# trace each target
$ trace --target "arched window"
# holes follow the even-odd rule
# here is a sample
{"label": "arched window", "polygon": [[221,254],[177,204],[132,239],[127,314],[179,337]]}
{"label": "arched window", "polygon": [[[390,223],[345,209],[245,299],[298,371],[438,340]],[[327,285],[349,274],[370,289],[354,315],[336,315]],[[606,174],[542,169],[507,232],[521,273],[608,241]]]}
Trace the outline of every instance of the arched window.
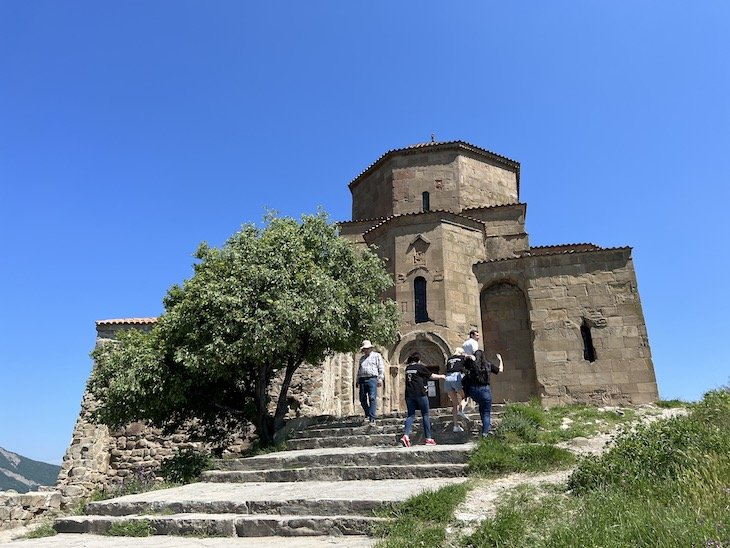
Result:
{"label": "arched window", "polygon": [[425,191],[422,194],[422,211],[425,212],[430,211],[430,197],[429,192]]}
{"label": "arched window", "polygon": [[416,324],[429,321],[427,309],[427,298],[426,279],[420,276],[415,278],[414,283],[414,297],[415,319]]}

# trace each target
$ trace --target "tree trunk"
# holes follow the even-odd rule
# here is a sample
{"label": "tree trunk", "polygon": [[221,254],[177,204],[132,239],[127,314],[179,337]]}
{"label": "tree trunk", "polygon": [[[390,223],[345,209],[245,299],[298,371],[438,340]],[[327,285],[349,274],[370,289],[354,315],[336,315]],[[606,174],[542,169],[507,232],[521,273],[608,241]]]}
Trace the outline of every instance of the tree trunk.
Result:
{"label": "tree trunk", "polygon": [[254,401],[257,409],[255,424],[261,445],[266,446],[273,445],[274,441],[274,435],[276,430],[274,426],[274,419],[270,415],[268,411],[268,389],[270,384],[272,367],[270,365],[266,365],[259,370],[255,380],[254,393]]}
{"label": "tree trunk", "polygon": [[301,364],[301,361],[294,363],[288,363],[285,371],[285,375],[279,393],[275,414],[273,420],[274,430],[277,431],[284,427],[284,419],[288,410],[288,393],[292,378],[294,373]]}

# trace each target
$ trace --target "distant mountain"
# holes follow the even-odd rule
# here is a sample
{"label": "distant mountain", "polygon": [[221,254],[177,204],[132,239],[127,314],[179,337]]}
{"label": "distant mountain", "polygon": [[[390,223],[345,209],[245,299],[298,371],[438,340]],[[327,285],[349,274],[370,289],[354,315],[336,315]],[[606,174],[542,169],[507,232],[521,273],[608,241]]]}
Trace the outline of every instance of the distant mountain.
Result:
{"label": "distant mountain", "polygon": [[54,485],[60,470],[60,466],[50,464],[32,460],[6,450],[0,447],[0,491],[12,489],[20,493],[37,490],[40,485],[50,486]]}

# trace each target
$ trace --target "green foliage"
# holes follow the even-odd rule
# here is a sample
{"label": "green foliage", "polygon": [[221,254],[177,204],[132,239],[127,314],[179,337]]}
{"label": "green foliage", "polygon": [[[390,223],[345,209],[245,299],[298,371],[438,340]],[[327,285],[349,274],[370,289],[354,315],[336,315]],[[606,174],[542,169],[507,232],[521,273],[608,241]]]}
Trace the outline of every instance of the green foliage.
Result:
{"label": "green foliage", "polygon": [[495,430],[495,435],[506,439],[513,442],[523,441],[530,442],[538,442],[539,430],[545,422],[543,410],[537,405],[529,404],[508,404],[505,410],[498,425]]}
{"label": "green foliage", "polygon": [[728,388],[707,393],[702,401],[697,404],[689,415],[655,422],[620,434],[611,449],[599,457],[590,457],[583,459],[569,481],[569,487],[580,494],[600,488],[616,486],[628,489],[637,486],[649,485],[668,480],[674,480],[680,472],[690,466],[697,466],[709,456],[730,454],[730,393]]}
{"label": "green foliage", "polygon": [[155,534],[155,530],[150,520],[123,520],[112,523],[106,534],[110,536],[144,537]]}
{"label": "green foliage", "polygon": [[167,482],[183,484],[191,483],[199,478],[202,472],[212,467],[212,457],[208,454],[191,448],[187,448],[179,451],[173,456],[163,461],[160,468],[160,474]]}
{"label": "green foliage", "polygon": [[[165,310],[150,333],[133,330],[120,334],[117,342],[101,345],[91,353],[96,363],[88,387],[100,404],[94,413],[96,420],[115,428],[135,420],[146,420],[169,431],[181,426],[195,426],[193,433],[204,439],[223,441],[245,420],[253,423],[262,442],[271,444],[275,430],[283,425],[289,381],[302,362],[317,364],[333,353],[356,350],[362,338],[385,344],[393,339],[400,321],[394,301],[381,299],[393,282],[380,259],[369,250],[362,251],[338,235],[337,227],[322,212],[298,220],[267,215],[263,229],[247,224],[219,249],[200,244],[193,276],[180,286],[172,286],[164,300]],[[270,411],[268,388],[275,373],[282,368],[285,374],[273,416]]]}
{"label": "green foliage", "polygon": [[52,524],[48,522],[44,522],[44,523],[25,534],[19,537],[19,539],[34,539],[46,537],[53,536],[57,535],[57,531],[53,528]]}
{"label": "green foliage", "polygon": [[178,485],[177,483],[172,483],[165,481],[159,481],[153,469],[146,467],[138,467],[130,475],[110,481],[103,489],[92,492],[88,500],[78,503],[71,512],[75,514],[85,514],[88,502],[95,502],[132,494],[137,494],[157,490],[164,489]]}
{"label": "green foliage", "polygon": [[405,548],[431,546],[441,546],[446,537],[445,526],[452,520],[455,508],[465,499],[468,488],[465,483],[449,485],[435,491],[426,491],[390,508],[378,513],[383,517],[391,518],[389,521],[376,527],[375,534],[381,539],[376,546],[384,548]]}
{"label": "green foliage", "polygon": [[575,462],[574,456],[567,450],[546,444],[521,444],[515,445],[491,435],[482,441],[470,457],[469,468],[472,473],[484,476],[493,476],[513,472],[540,471],[564,468],[569,466]]}
{"label": "green foliage", "polygon": [[670,400],[660,400],[656,402],[656,405],[661,408],[677,408],[688,407],[688,403],[682,400],[678,399],[674,399]]}

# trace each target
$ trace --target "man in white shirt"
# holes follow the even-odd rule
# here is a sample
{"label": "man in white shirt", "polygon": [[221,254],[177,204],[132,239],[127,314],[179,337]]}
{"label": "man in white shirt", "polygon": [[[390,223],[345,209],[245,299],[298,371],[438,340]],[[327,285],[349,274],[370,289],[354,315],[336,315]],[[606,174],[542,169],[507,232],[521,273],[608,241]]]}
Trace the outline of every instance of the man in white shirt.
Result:
{"label": "man in white shirt", "polygon": [[474,356],[475,352],[479,349],[479,342],[480,336],[478,330],[472,329],[469,333],[469,338],[463,343],[463,347],[465,355]]}
{"label": "man in white shirt", "polygon": [[377,399],[377,388],[382,386],[384,378],[384,362],[381,354],[374,350],[372,343],[368,340],[364,340],[360,350],[363,355],[360,359],[357,375],[356,386],[359,390],[359,399],[368,421],[371,425],[375,425],[376,421]]}

